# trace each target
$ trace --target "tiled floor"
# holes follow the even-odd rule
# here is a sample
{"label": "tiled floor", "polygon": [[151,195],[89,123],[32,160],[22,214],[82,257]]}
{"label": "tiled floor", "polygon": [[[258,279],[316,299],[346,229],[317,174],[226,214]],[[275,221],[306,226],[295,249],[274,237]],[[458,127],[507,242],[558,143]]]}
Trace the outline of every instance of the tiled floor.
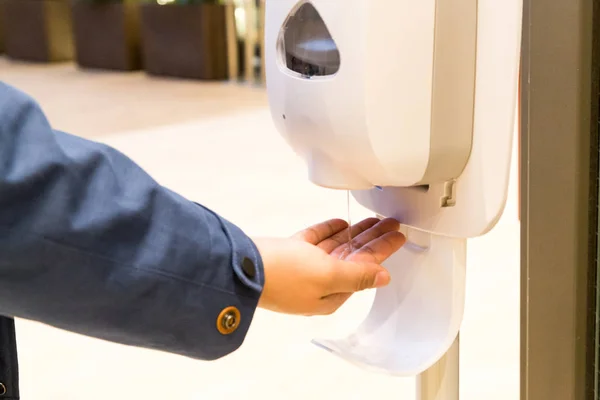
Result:
{"label": "tiled floor", "polygon": [[[213,84],[149,78],[139,73],[120,74],[79,71],[67,64],[52,66],[13,64],[0,59],[0,79],[23,89],[38,99],[56,128],[113,145],[137,161],[163,184],[214,209],[239,225],[251,235],[287,235],[309,224],[332,217],[346,217],[346,193],[316,188],[307,181],[304,166],[279,137],[271,123],[264,90],[232,84]],[[414,399],[414,380],[370,374],[343,362],[308,343],[312,337],[342,335],[358,324],[368,311],[373,293],[364,293],[354,298],[334,316],[323,318],[298,318],[259,311],[244,345],[237,353],[216,362],[204,363],[155,352],[125,347],[67,333],[25,321],[19,321],[23,400],[242,399]],[[503,218],[495,229],[484,237],[471,241],[469,249],[467,306],[462,337],[462,374],[461,391],[463,400],[518,400],[519,246],[519,227],[516,214],[516,182],[513,178],[509,203]],[[354,203],[352,210],[353,220],[371,214]]]}

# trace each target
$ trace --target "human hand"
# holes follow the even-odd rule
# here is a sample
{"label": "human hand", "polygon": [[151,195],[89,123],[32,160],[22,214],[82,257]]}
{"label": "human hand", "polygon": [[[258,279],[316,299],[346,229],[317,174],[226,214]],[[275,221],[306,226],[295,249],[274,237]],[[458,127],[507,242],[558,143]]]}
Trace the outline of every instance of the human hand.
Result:
{"label": "human hand", "polygon": [[353,225],[350,229],[352,236],[352,252],[350,249],[348,225],[345,221],[338,219],[323,222],[308,228],[287,239],[256,239],[255,242],[263,261],[265,276],[265,284],[259,303],[259,307],[282,313],[305,315],[324,315],[334,313],[354,292],[388,285],[391,276],[380,264],[402,246],[405,241],[404,235],[398,232],[399,224],[397,220],[370,218]]}

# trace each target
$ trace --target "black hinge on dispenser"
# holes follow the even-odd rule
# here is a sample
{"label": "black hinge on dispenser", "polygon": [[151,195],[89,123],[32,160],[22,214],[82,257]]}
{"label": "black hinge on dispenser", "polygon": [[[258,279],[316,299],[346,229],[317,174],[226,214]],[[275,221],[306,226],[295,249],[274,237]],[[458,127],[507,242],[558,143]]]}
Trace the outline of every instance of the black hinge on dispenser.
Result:
{"label": "black hinge on dispenser", "polygon": [[19,389],[19,379],[18,366],[17,347],[15,331],[15,323],[13,318],[0,316],[0,400],[17,400],[20,398]]}

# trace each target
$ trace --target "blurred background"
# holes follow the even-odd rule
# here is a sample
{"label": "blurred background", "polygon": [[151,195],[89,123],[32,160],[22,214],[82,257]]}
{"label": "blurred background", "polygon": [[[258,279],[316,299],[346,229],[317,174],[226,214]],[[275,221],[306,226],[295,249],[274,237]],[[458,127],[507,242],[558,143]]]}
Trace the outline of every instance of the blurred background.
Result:
{"label": "blurred background", "polygon": [[[162,184],[211,208],[243,228],[250,235],[286,236],[308,225],[333,217],[356,220],[372,215],[353,201],[348,213],[345,192],[319,188],[308,182],[304,164],[295,156],[272,126],[265,87],[263,37],[265,0],[0,0],[0,79],[37,98],[54,128],[114,146],[135,160]],[[330,317],[308,318],[277,315],[259,310],[242,349],[216,362],[200,362],[153,351],[131,348],[68,333],[27,321],[17,321],[23,400],[135,399],[414,399],[414,379],[376,375],[348,364],[310,344],[310,338],[346,336],[363,320],[369,309],[374,293],[366,292],[352,298],[339,312]],[[469,242],[467,307],[462,335],[462,399],[506,400],[519,397],[519,226],[517,208],[516,156],[514,157],[510,196],[503,219],[490,234]]]}

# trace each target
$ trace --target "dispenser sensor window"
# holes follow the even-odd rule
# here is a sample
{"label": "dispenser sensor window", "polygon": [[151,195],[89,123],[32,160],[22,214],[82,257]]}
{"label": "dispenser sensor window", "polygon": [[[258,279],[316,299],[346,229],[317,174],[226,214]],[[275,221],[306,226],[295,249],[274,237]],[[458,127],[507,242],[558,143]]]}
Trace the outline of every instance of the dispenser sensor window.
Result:
{"label": "dispenser sensor window", "polygon": [[280,53],[280,58],[288,69],[306,78],[330,76],[338,72],[340,65],[340,53],[325,23],[313,5],[309,3],[304,3],[289,15],[280,32],[278,49]]}

